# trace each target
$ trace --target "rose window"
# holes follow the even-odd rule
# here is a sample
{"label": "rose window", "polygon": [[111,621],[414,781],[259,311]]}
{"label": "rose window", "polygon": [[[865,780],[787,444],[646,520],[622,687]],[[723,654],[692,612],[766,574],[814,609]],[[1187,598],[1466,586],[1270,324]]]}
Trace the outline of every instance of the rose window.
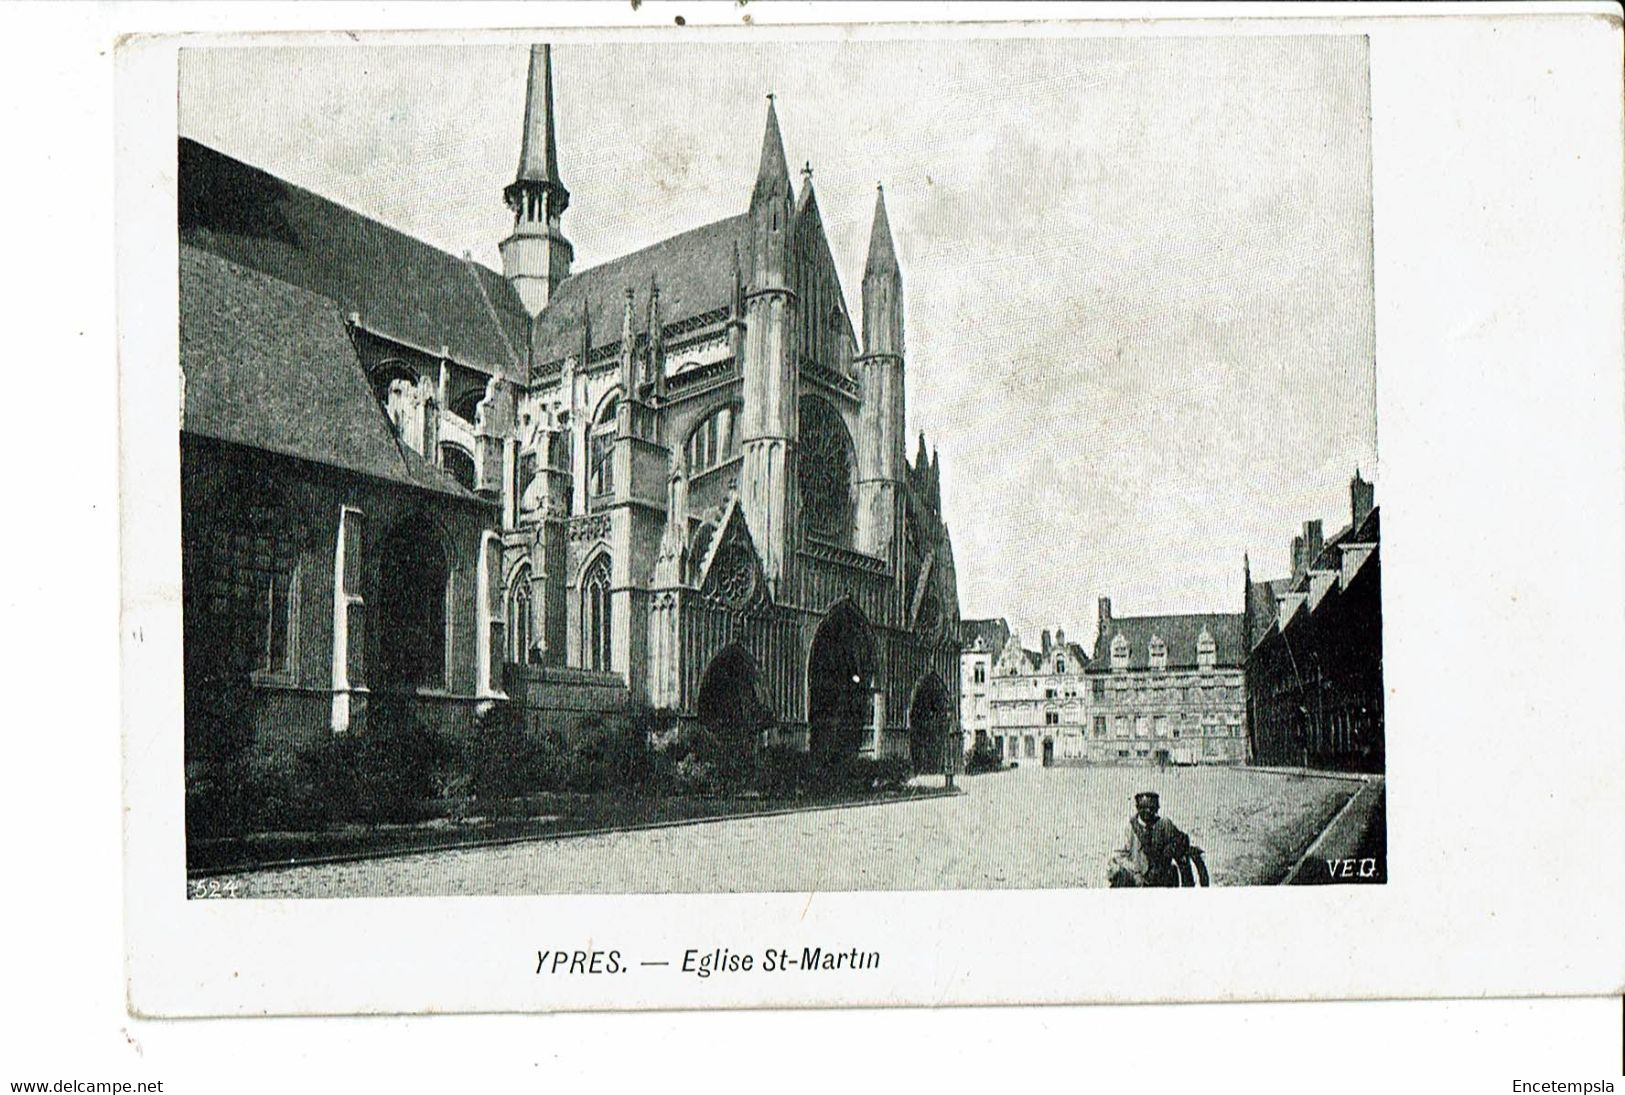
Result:
{"label": "rose window", "polygon": [[849,539],[852,522],[851,488],[853,461],[851,440],[839,414],[824,401],[808,398],[802,402],[798,460],[798,481],[804,525],[810,533],[823,539],[844,542]]}

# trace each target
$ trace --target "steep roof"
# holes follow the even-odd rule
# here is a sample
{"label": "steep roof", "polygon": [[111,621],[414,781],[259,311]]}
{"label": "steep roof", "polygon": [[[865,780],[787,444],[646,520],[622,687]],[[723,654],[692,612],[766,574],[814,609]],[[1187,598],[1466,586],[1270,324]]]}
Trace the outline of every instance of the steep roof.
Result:
{"label": "steep roof", "polygon": [[185,379],[182,431],[349,470],[388,481],[465,499],[477,498],[414,450],[402,444],[372,392],[336,302],[186,244],[179,249],[180,363]]}
{"label": "steep roof", "polygon": [[517,295],[503,276],[473,261],[457,257],[341,205],[192,140],[180,138],[178,212],[181,241],[332,300],[343,313],[357,313],[363,326],[378,334],[436,354],[444,346],[454,361],[490,373],[525,379],[529,320]]}
{"label": "steep roof", "polygon": [[580,356],[583,340],[582,320],[584,302],[590,319],[594,350],[619,343],[626,289],[633,289],[635,315],[645,315],[651,284],[658,287],[665,327],[730,306],[734,291],[735,248],[748,249],[750,241],[749,214],[741,214],[678,234],[643,249],[575,273],[560,283],[535,325],[534,340],[536,366],[545,372],[568,356]]}
{"label": "steep roof", "polygon": [[1111,667],[1111,645],[1115,636],[1122,634],[1129,644],[1128,669],[1149,669],[1149,646],[1153,636],[1161,639],[1166,646],[1168,670],[1198,668],[1197,641],[1204,627],[1214,640],[1216,665],[1223,667],[1240,667],[1245,661],[1241,614],[1185,614],[1181,615],[1126,617],[1113,616],[1097,638],[1090,671],[1109,671]]}
{"label": "steep roof", "polygon": [[982,641],[983,649],[997,655],[1002,651],[1011,633],[1005,618],[961,620],[960,624],[960,639],[962,648],[969,650],[974,647],[978,639]]}

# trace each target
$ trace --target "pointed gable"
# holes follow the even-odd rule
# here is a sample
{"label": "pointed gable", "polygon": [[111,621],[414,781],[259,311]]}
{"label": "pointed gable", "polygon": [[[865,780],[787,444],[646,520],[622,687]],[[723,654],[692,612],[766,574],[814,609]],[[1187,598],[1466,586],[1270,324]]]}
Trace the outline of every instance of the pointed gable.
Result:
{"label": "pointed gable", "polygon": [[759,553],[750,534],[739,500],[736,494],[729,501],[722,517],[696,569],[696,583],[704,597],[736,610],[758,606],[767,600],[767,589]]}

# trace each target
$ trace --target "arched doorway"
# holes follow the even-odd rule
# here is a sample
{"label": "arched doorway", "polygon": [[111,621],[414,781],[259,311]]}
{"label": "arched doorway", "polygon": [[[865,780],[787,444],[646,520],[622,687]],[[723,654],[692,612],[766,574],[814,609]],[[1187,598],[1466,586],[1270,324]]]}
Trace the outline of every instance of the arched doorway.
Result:
{"label": "arched doorway", "polygon": [[911,763],[916,774],[942,774],[947,761],[952,717],[952,707],[946,689],[936,675],[922,679],[916,689],[910,708],[908,725]]}
{"label": "arched doorway", "polygon": [[381,684],[400,687],[443,689],[447,687],[446,651],[450,563],[437,531],[425,517],[400,522],[387,535],[380,548],[376,603],[378,626],[378,679]]}
{"label": "arched doorway", "polygon": [[819,627],[813,640],[808,667],[809,750],[822,760],[858,753],[867,741],[873,720],[871,694],[874,676],[874,642],[866,619],[849,604],[843,602],[829,613]]}
{"label": "arched doorway", "polygon": [[759,697],[757,664],[743,649],[732,645],[720,652],[710,663],[702,676],[696,703],[696,713],[702,726],[715,736],[722,756],[743,766],[750,761],[774,721],[771,710]]}

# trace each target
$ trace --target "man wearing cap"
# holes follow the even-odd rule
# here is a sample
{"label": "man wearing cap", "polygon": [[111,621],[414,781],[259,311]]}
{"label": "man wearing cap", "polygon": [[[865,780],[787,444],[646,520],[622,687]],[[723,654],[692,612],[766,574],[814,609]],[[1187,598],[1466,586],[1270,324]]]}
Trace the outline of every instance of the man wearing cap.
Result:
{"label": "man wearing cap", "polygon": [[1114,887],[1176,887],[1179,883],[1179,873],[1175,862],[1190,853],[1190,839],[1170,821],[1159,816],[1160,800],[1156,792],[1141,792],[1134,796],[1135,812],[1130,818],[1120,847],[1113,852],[1109,865],[1109,886]]}

